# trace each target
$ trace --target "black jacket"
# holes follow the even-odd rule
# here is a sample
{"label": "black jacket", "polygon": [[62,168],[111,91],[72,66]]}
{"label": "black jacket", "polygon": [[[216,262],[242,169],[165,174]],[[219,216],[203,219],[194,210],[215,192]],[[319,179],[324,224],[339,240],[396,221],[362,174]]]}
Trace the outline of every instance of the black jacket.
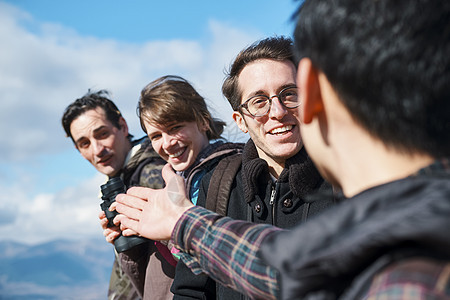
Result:
{"label": "black jacket", "polygon": [[[227,214],[231,218],[275,225],[282,228],[290,228],[331,205],[334,201],[330,185],[324,181],[314,166],[304,149],[291,158],[287,160],[285,168],[275,183],[271,179],[267,163],[258,157],[257,151],[253,141],[249,140],[245,146],[242,156],[242,165],[234,180],[228,205]],[[177,276],[184,278],[173,284],[172,291],[175,295],[173,299],[247,299],[241,294],[220,285],[215,286],[215,282],[206,275],[193,275],[187,267],[179,262],[177,266]],[[197,205],[205,206],[206,196],[213,171],[203,176]],[[322,191],[325,196],[315,201],[306,197],[318,191]]]}
{"label": "black jacket", "polygon": [[363,299],[375,274],[388,265],[405,258],[423,256],[450,262],[450,170],[444,170],[442,166],[449,168],[449,160],[440,166],[438,162],[423,170],[417,175],[378,186],[364,191],[352,198],[344,201],[330,210],[292,231],[274,235],[263,242],[261,252],[266,262],[279,270],[282,299]]}

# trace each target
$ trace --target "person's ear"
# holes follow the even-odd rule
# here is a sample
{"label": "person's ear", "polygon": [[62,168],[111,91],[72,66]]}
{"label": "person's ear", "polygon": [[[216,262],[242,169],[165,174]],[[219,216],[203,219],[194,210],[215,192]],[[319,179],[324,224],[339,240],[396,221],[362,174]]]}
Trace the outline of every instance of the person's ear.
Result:
{"label": "person's ear", "polygon": [[239,128],[242,132],[247,133],[248,131],[248,129],[245,121],[244,118],[241,113],[237,111],[233,111],[232,117],[235,122]]}
{"label": "person's ear", "polygon": [[119,120],[119,129],[126,135],[124,136],[128,136],[128,127],[126,122],[124,118],[122,117],[120,117]]}
{"label": "person's ear", "polygon": [[211,131],[211,129],[208,122],[206,120],[202,120],[199,124],[199,128],[201,132],[202,131],[206,133],[209,131]]}
{"label": "person's ear", "polygon": [[299,108],[299,112],[300,118],[302,123],[307,124],[311,122],[317,114],[323,111],[323,102],[320,88],[319,79],[319,72],[314,66],[309,58],[303,58],[299,63],[298,67],[297,78],[297,86],[299,90],[299,96],[301,102]]}

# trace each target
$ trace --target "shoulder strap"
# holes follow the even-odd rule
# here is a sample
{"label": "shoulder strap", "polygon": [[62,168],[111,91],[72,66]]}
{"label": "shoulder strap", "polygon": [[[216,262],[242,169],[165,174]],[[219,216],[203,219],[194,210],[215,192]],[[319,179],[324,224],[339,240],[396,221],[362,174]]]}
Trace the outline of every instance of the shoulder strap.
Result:
{"label": "shoulder strap", "polygon": [[206,201],[206,208],[224,216],[226,215],[231,189],[232,184],[237,173],[241,165],[242,159],[241,154],[240,153],[232,155],[226,157],[219,162],[214,170],[209,184]]}

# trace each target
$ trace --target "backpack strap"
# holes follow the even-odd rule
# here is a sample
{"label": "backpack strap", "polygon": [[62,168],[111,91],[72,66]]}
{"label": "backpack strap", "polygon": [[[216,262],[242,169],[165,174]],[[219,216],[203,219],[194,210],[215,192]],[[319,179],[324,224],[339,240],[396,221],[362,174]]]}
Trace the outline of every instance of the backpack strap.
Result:
{"label": "backpack strap", "polygon": [[242,160],[241,153],[228,156],[219,161],[213,172],[208,188],[206,203],[205,207],[210,210],[224,216],[226,215],[232,185],[235,177],[241,165]]}

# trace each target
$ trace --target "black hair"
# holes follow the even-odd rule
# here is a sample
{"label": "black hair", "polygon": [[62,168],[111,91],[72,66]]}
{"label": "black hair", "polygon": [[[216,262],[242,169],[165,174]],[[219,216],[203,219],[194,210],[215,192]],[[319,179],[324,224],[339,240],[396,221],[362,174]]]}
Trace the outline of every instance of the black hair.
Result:
{"label": "black hair", "polygon": [[388,146],[407,153],[426,153],[436,157],[449,156],[450,150],[450,1],[419,0],[306,0],[300,7],[296,17],[297,23],[294,35],[294,50],[297,60],[306,57],[310,58],[314,66],[324,73],[355,120],[373,135],[381,140]]}
{"label": "black hair", "polygon": [[296,65],[292,49],[293,43],[292,39],[282,36],[273,36],[255,42],[241,51],[236,57],[230,67],[223,84],[222,88],[222,92],[231,105],[233,110],[237,111],[241,103],[242,97],[238,82],[239,76],[241,72],[249,63],[262,59],[267,59],[279,61],[283,61],[287,60],[290,61]]}
{"label": "black hair", "polygon": [[[96,92],[91,92],[89,89],[86,94],[69,105],[64,112],[62,119],[62,124],[67,136],[74,140],[70,131],[70,127],[73,121],[81,115],[90,110],[95,109],[99,107],[103,109],[105,113],[107,118],[116,128],[120,128],[120,124],[119,121],[122,116],[120,111],[117,107],[112,100],[109,99],[109,92],[105,90],[100,90]],[[128,137],[130,141],[133,136],[129,134]]]}

